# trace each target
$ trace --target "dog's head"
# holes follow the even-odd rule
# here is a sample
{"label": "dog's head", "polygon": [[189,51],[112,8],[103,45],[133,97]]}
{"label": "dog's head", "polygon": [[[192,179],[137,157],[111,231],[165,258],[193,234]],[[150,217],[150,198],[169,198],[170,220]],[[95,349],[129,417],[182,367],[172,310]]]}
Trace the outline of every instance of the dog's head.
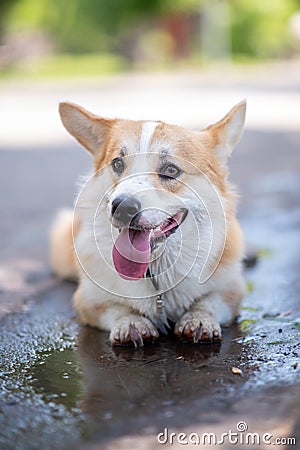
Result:
{"label": "dog's head", "polygon": [[201,215],[201,209],[211,207],[209,214],[213,215],[214,204],[213,195],[207,187],[207,182],[225,198],[227,193],[226,174],[227,159],[240,136],[243,128],[246,105],[244,101],[237,105],[220,121],[201,131],[193,131],[158,121],[134,121],[102,118],[94,115],[79,106],[69,103],[60,103],[60,114],[65,127],[94,157],[95,172],[108,171],[112,186],[107,186],[107,195],[108,215],[112,226],[120,231],[113,247],[113,259],[116,270],[124,279],[138,279],[143,276],[149,264],[151,253],[162,242],[175,234],[192,211]]}

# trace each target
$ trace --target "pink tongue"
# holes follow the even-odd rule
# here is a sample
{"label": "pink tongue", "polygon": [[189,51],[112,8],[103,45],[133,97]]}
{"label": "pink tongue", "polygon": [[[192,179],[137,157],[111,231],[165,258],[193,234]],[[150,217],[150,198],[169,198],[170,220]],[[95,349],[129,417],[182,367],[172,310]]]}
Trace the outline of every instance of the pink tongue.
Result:
{"label": "pink tongue", "polygon": [[129,280],[136,280],[142,278],[148,267],[151,255],[150,240],[150,234],[151,230],[142,231],[130,229],[123,229],[118,236],[115,242],[112,252],[113,261],[117,271],[122,278]]}

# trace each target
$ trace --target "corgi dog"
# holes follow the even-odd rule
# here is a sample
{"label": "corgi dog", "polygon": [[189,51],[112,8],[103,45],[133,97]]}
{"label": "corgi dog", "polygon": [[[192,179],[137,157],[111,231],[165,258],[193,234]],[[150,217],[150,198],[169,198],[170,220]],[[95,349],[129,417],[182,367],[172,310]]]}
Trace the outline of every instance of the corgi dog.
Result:
{"label": "corgi dog", "polygon": [[242,133],[245,118],[246,102],[242,101],[231,109],[224,118],[200,131],[194,131],[159,121],[139,121],[102,118],[73,103],[61,103],[59,109],[63,125],[93,156],[94,170],[83,182],[73,210],[64,210],[58,216],[51,230],[50,241],[50,258],[54,272],[62,278],[76,278],[79,283],[73,299],[75,307],[84,323],[108,332],[111,345],[133,345],[138,347],[158,339],[160,333],[173,332],[179,339],[196,343],[219,343],[221,339],[221,325],[229,325],[239,315],[239,306],[245,292],[241,261],[244,253],[243,236],[235,214],[237,196],[234,188],[228,181],[227,160]]}

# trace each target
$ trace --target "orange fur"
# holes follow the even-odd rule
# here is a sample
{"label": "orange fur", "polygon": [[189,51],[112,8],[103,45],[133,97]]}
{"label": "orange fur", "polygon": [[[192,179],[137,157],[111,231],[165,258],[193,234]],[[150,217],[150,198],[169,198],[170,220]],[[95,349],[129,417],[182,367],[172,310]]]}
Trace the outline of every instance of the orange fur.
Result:
{"label": "orange fur", "polygon": [[81,292],[79,286],[73,296],[73,303],[75,308],[79,313],[81,321],[86,324],[97,327],[98,325],[98,317],[106,312],[109,308],[109,304],[105,303],[98,305],[96,304],[91,307],[87,307],[85,301],[84,296]]}
{"label": "orange fur", "polygon": [[56,274],[60,277],[66,279],[77,279],[78,275],[78,269],[77,260],[74,251],[73,238],[73,234],[78,235],[80,228],[80,219],[76,218],[73,222],[73,210],[62,210],[58,215],[50,231],[50,262]]}

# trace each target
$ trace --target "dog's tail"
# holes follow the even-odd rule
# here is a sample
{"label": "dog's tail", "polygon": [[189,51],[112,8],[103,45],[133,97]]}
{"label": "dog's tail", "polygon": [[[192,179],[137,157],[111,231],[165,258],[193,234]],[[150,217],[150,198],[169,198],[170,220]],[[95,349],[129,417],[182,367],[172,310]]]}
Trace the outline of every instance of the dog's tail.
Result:
{"label": "dog's tail", "polygon": [[73,222],[73,209],[62,209],[58,214],[50,230],[50,262],[54,273],[63,279],[76,280],[78,276],[78,272],[77,261],[74,249],[73,238],[73,233],[77,233],[80,224],[78,220]]}

